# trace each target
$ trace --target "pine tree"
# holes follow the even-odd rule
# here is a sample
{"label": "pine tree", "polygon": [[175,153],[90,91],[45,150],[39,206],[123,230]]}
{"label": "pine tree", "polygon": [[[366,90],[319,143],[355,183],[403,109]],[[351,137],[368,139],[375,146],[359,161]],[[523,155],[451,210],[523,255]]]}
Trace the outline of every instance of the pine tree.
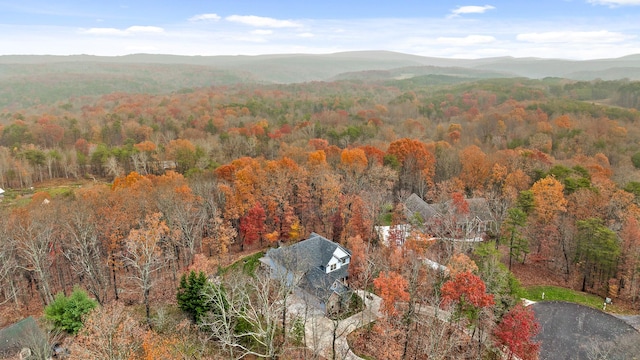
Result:
{"label": "pine tree", "polygon": [[191,271],[188,275],[184,273],[181,277],[177,295],[178,304],[180,309],[189,314],[194,322],[198,323],[207,312],[211,310],[211,306],[203,294],[207,281],[205,273],[201,271],[198,273]]}

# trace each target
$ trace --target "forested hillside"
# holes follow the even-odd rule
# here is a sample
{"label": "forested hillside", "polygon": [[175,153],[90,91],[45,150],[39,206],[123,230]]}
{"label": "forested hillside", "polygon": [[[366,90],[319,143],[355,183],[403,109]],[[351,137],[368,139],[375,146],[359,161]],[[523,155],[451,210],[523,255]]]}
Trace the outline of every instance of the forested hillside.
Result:
{"label": "forested hillside", "polygon": [[[0,219],[0,301],[9,322],[23,313],[38,313],[57,293],[81,286],[107,310],[124,318],[130,315],[116,304],[145,305],[148,324],[167,314],[156,312],[173,303],[182,272],[199,269],[213,275],[239,257],[274,246],[296,242],[315,232],[348,246],[353,252],[350,281],[353,287],[373,289],[383,297],[385,317],[358,340],[388,350],[377,358],[409,358],[410,345],[422,340],[445,358],[475,358],[477,352],[511,348],[502,320],[524,315],[516,303],[520,286],[502,263],[522,269],[533,267],[554,273],[564,286],[612,298],[637,310],[640,291],[640,224],[640,84],[629,80],[579,81],[555,78],[536,80],[521,78],[484,79],[482,72],[429,75],[402,79],[402,71],[368,77],[345,75],[341,81],[287,84],[236,84],[221,74],[194,67],[191,76],[217,85],[186,87],[180,81],[187,70],[165,71],[166,81],[175,83],[174,91],[165,91],[143,77],[127,78],[132,88],[104,95],[74,86],[71,78],[62,80],[70,90],[30,103],[30,97],[6,101],[0,115],[0,186],[5,190]],[[420,219],[406,219],[400,205],[412,192],[429,203],[456,203],[452,218],[468,211],[467,199],[486,198],[496,229],[485,234],[485,243],[477,248],[454,249],[429,239],[440,234],[412,232],[410,246],[386,248],[380,244],[374,226],[410,223],[420,230]],[[131,344],[132,352],[166,351],[159,358],[169,358],[198,342],[195,329],[154,324],[144,337],[146,346]],[[460,325],[439,335],[406,321],[404,315],[414,315],[416,303],[451,309]],[[293,341],[284,336],[268,346],[258,342],[243,346],[292,356]],[[426,251],[451,268],[449,275],[430,270],[415,256]],[[229,350],[223,345],[191,351],[201,358]],[[121,85],[118,75],[96,75],[96,84],[108,87],[111,81]],[[75,346],[91,346],[90,335],[81,332]],[[467,327],[485,333],[477,339],[460,329]],[[91,317],[91,327],[107,320],[98,314]],[[479,291],[474,301],[464,302],[467,291]],[[33,96],[37,98],[39,84],[29,83]],[[5,87],[3,99],[11,99],[11,89]],[[470,341],[485,341],[481,347],[470,346]],[[165,72],[164,65],[144,69]],[[472,283],[473,290],[458,286]]]}

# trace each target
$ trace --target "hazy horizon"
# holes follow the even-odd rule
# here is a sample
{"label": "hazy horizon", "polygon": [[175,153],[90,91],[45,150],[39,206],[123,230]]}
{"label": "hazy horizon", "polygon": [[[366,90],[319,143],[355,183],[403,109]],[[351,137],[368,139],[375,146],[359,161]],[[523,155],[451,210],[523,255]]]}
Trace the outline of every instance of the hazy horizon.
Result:
{"label": "hazy horizon", "polygon": [[545,0],[521,3],[502,0],[440,4],[409,0],[373,5],[361,0],[301,3],[290,0],[263,2],[251,0],[208,4],[193,0],[181,2],[122,1],[113,3],[88,3],[77,0],[66,0],[53,3],[36,0],[27,0],[20,2],[0,1],[0,29],[5,36],[0,37],[0,55],[80,55],[119,56],[133,54],[183,55],[190,56],[306,54],[329,54],[353,51],[389,51],[429,57],[464,59],[478,59],[504,56],[578,60],[614,58],[640,53],[640,0]]}

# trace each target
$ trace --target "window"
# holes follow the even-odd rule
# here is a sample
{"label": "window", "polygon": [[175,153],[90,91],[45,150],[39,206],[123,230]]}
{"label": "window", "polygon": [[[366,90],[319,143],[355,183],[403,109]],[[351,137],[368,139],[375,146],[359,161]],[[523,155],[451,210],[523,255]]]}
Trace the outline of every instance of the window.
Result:
{"label": "window", "polygon": [[349,257],[345,257],[341,259],[341,263],[344,264],[345,264],[349,263]]}
{"label": "window", "polygon": [[333,263],[335,264],[331,264],[330,269],[330,271],[333,271],[337,269],[337,264]]}

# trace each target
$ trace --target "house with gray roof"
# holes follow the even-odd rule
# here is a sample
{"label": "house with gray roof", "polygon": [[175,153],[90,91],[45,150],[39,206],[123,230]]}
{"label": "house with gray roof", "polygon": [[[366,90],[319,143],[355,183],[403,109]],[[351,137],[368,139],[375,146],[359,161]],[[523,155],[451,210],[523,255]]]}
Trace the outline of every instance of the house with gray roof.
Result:
{"label": "house with gray roof", "polygon": [[403,204],[406,218],[413,222],[416,221],[421,223],[426,222],[437,216],[438,212],[435,207],[429,204],[418,195],[413,192],[408,198],[404,200]]}
{"label": "house with gray roof", "polygon": [[50,349],[46,335],[40,328],[34,318],[30,316],[12,325],[0,330],[0,359],[10,359],[17,358],[22,349],[27,348],[31,352],[40,354],[48,352]]}
{"label": "house with gray roof", "polygon": [[272,277],[279,279],[291,286],[295,287],[297,293],[310,304],[319,308],[326,314],[335,314],[344,309],[353,291],[347,286],[348,268],[351,258],[351,252],[340,245],[318,234],[312,233],[309,238],[292,245],[271,249],[259,260],[270,269]]}
{"label": "house with gray roof", "polygon": [[434,235],[444,236],[452,240],[458,240],[481,239],[482,235],[490,231],[496,231],[496,223],[492,217],[492,213],[489,205],[486,199],[482,198],[470,198],[464,199],[468,206],[468,212],[464,213],[459,213],[456,209],[451,200],[440,203],[430,204],[425,201],[414,193],[407,198],[403,203],[406,218],[412,223],[421,225],[425,231],[429,232]]}

